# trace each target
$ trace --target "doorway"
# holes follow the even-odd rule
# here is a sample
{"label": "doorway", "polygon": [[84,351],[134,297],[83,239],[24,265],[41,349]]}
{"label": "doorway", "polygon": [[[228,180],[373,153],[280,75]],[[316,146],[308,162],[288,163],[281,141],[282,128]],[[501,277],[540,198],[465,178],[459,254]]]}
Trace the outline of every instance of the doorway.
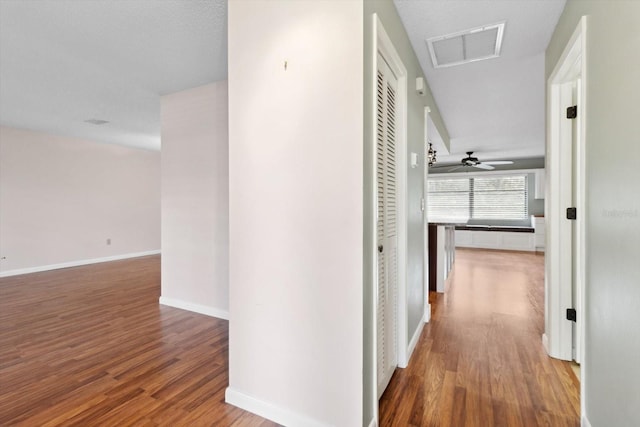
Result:
{"label": "doorway", "polygon": [[373,171],[375,184],[373,197],[375,217],[373,234],[375,238],[375,308],[374,312],[376,364],[374,371],[376,388],[376,403],[386,388],[396,367],[405,367],[407,363],[406,249],[407,245],[406,193],[407,125],[407,71],[378,17],[373,14],[374,38],[374,83],[372,90],[374,95],[373,128],[374,166]]}
{"label": "doorway", "polygon": [[398,363],[398,338],[397,334],[398,314],[398,231],[397,198],[398,194],[397,181],[397,143],[396,132],[398,124],[397,111],[398,79],[379,52],[377,57],[376,102],[376,184],[377,194],[376,235],[378,256],[377,263],[378,278],[377,282],[377,352],[378,398],[383,394]]}
{"label": "doorway", "polygon": [[548,242],[545,267],[545,331],[543,342],[548,354],[555,358],[582,362],[584,354],[584,298],[585,276],[585,141],[584,137],[586,101],[585,95],[586,79],[585,67],[586,18],[583,17],[548,80],[548,129],[546,165],[547,173],[547,192],[546,215],[548,222],[546,238]]}

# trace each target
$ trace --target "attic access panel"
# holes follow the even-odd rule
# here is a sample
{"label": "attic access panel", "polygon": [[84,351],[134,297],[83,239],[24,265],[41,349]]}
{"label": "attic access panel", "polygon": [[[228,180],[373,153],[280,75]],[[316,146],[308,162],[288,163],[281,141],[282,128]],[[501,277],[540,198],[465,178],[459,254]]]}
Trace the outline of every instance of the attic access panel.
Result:
{"label": "attic access panel", "polygon": [[458,65],[493,58],[500,56],[505,24],[506,21],[498,23],[466,30],[442,36],[433,37],[426,40],[434,68],[440,68]]}

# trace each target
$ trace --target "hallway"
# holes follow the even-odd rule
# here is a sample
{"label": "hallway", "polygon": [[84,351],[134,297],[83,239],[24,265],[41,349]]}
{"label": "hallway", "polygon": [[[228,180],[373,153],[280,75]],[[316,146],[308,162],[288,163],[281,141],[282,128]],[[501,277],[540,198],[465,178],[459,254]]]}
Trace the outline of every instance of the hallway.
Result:
{"label": "hallway", "polygon": [[528,253],[459,249],[447,295],[431,293],[432,319],[425,327],[407,369],[397,369],[380,402],[380,426],[569,426],[579,426],[579,383],[572,371],[569,363],[549,358],[543,348],[541,338],[544,328],[544,256]]}

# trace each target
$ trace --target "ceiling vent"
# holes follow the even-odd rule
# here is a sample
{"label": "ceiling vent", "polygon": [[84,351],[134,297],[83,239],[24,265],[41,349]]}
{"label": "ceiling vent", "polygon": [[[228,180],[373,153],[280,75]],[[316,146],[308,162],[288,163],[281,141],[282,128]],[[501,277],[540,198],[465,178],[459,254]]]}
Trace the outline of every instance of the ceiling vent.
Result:
{"label": "ceiling vent", "polygon": [[95,125],[103,125],[109,123],[109,121],[98,119],[92,118],[94,119],[89,119],[84,121],[87,123],[89,123]]}
{"label": "ceiling vent", "polygon": [[500,55],[505,22],[502,22],[494,24],[462,31],[448,35],[435,37],[426,40],[434,67],[439,68],[463,64],[488,59],[495,58]]}

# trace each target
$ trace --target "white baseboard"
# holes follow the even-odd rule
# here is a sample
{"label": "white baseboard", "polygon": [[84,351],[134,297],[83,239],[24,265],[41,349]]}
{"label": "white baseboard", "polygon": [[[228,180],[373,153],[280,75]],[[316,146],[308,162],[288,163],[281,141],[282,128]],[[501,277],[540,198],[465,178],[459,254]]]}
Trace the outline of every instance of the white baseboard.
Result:
{"label": "white baseboard", "polygon": [[159,304],[189,311],[205,315],[222,319],[227,320],[229,319],[229,314],[228,310],[224,310],[213,307],[198,304],[176,299],[161,296],[159,299]]}
{"label": "white baseboard", "polygon": [[583,415],[581,421],[581,427],[591,427],[591,424],[587,418],[586,415]]}
{"label": "white baseboard", "polygon": [[409,343],[407,353],[407,364],[410,360],[413,352],[418,342],[424,327],[425,322],[419,322],[418,326],[412,338]]}
{"label": "white baseboard", "polygon": [[377,427],[377,423],[375,418],[376,417],[372,418],[371,422],[370,422],[368,427]]}
{"label": "white baseboard", "polygon": [[549,353],[549,343],[548,338],[546,334],[546,333],[542,335],[542,343],[545,350],[548,355]]}
{"label": "white baseboard", "polygon": [[111,256],[98,258],[73,261],[63,263],[19,269],[0,272],[0,277],[6,277],[32,273],[52,270],[86,265],[132,258],[160,254],[161,250],[152,250],[143,252],[131,253]]}
{"label": "white baseboard", "polygon": [[296,413],[285,408],[279,407],[273,404],[255,398],[238,391],[228,386],[225,393],[225,402],[242,409],[253,413],[284,426],[299,427],[324,427],[325,425],[318,421],[301,414]]}
{"label": "white baseboard", "polygon": [[428,302],[425,307],[425,311],[423,321],[425,323],[429,323],[431,319],[431,306]]}

